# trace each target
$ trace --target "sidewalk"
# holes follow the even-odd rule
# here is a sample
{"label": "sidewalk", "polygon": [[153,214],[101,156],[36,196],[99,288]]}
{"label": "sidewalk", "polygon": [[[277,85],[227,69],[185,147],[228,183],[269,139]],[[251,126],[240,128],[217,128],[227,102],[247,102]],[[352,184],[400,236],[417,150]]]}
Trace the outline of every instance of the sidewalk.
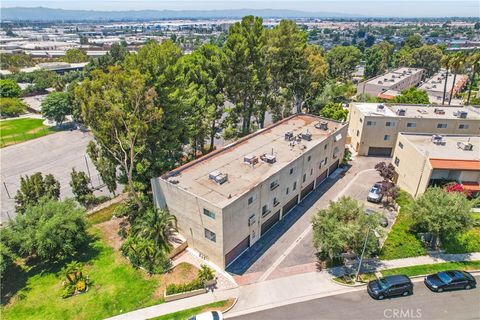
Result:
{"label": "sidewalk", "polygon": [[174,301],[153,306],[133,311],[109,318],[109,320],[141,320],[148,319],[175,312],[180,311],[215,302],[238,297],[238,287],[233,289],[225,290],[218,290],[204,294],[192,297]]}

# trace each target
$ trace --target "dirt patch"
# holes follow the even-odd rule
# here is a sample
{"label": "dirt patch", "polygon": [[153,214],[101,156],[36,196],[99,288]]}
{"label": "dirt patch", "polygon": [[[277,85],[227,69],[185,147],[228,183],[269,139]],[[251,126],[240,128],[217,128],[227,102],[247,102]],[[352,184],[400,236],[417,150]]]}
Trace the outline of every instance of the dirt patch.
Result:
{"label": "dirt patch", "polygon": [[123,242],[123,241],[119,235],[118,236],[118,231],[120,227],[120,222],[123,220],[120,218],[112,218],[111,220],[97,224],[94,226],[100,229],[104,236],[105,242],[110,246],[116,250],[119,250]]}
{"label": "dirt patch", "polygon": [[155,290],[154,295],[155,298],[163,298],[165,289],[168,284],[179,284],[191,282],[197,278],[199,269],[192,265],[186,262],[182,262],[167,273],[162,275],[153,275],[154,278],[158,279],[159,285],[157,289]]}

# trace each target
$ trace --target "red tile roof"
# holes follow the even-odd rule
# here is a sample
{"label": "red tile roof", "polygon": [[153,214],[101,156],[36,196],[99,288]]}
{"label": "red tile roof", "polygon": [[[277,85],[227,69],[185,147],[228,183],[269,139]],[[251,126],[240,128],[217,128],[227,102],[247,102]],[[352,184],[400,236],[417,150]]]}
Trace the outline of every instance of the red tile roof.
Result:
{"label": "red tile roof", "polygon": [[464,160],[444,159],[430,159],[431,166],[435,169],[443,169],[466,170],[472,170],[476,171],[476,170],[480,171],[480,161],[478,160]]}

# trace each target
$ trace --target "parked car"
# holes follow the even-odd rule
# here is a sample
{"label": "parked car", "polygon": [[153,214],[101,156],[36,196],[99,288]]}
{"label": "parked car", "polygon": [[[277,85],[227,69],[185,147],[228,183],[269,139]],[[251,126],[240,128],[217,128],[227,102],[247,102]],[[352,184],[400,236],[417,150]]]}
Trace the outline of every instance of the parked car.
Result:
{"label": "parked car", "polygon": [[387,297],[398,296],[407,296],[413,294],[413,284],[410,279],[405,275],[395,275],[391,276],[388,276],[374,280],[369,282],[367,286],[367,291],[372,298],[376,299],[381,300]]}
{"label": "parked car", "polygon": [[379,184],[375,184],[370,190],[367,197],[367,201],[376,203],[380,203],[383,197],[383,196],[381,193],[380,186]]}
{"label": "parked car", "polygon": [[211,311],[203,313],[202,313],[189,318],[189,320],[223,320],[223,316],[221,312],[219,311]]}
{"label": "parked car", "polygon": [[476,279],[469,273],[465,271],[453,270],[448,271],[440,272],[434,274],[428,275],[424,280],[425,285],[431,290],[437,292],[441,292],[445,290],[466,289],[470,289],[476,287]]}
{"label": "parked car", "polygon": [[[381,215],[379,217],[379,222],[381,226],[385,228],[386,227],[388,226],[388,220],[385,216]],[[376,211],[372,209],[368,208],[364,210],[367,215],[370,215],[376,213]]]}

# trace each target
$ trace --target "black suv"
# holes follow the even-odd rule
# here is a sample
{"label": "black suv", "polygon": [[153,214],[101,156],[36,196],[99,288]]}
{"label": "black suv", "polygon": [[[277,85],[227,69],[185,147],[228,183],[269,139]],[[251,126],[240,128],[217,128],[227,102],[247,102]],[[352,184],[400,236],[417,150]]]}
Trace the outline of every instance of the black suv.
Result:
{"label": "black suv", "polygon": [[424,282],[429,289],[436,292],[441,292],[445,290],[466,289],[470,289],[476,287],[476,281],[474,277],[469,273],[465,271],[453,270],[441,272],[435,274],[429,275],[425,278]]}
{"label": "black suv", "polygon": [[405,296],[413,294],[413,285],[411,281],[407,276],[403,275],[395,275],[391,276],[388,276],[375,280],[369,282],[367,288],[369,295],[373,298],[381,300],[387,297],[402,295]]}

